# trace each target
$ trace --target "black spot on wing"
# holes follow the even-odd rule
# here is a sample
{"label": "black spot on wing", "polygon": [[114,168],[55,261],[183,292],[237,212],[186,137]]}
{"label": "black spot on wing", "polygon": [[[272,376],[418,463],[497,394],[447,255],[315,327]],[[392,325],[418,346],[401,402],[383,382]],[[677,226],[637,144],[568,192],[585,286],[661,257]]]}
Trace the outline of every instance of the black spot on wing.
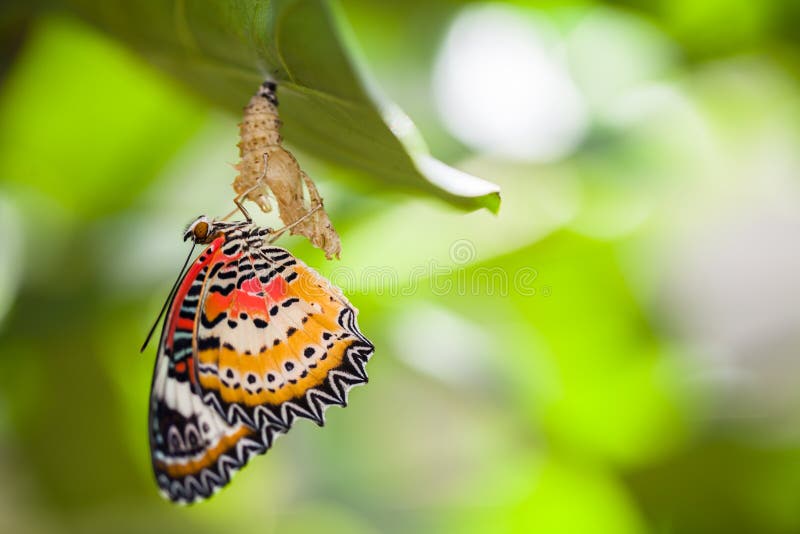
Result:
{"label": "black spot on wing", "polygon": [[223,296],[230,295],[236,286],[233,282],[225,286],[222,286],[218,284],[215,284],[210,287],[209,291],[213,293],[218,293]]}
{"label": "black spot on wing", "polygon": [[252,279],[256,276],[254,272],[248,272],[244,274],[241,274],[237,280],[236,285],[237,289],[241,289],[242,285],[248,280]]}
{"label": "black spot on wing", "polygon": [[213,320],[208,320],[205,314],[203,313],[200,314],[201,319],[201,323],[204,328],[211,329],[213,328],[227,318],[227,312],[222,312]]}
{"label": "black spot on wing", "polygon": [[235,241],[229,246],[221,250],[226,256],[231,256],[235,254],[240,250],[241,246],[239,242]]}
{"label": "black spot on wing", "polygon": [[209,273],[208,274],[208,278],[210,279],[217,275],[217,274],[226,264],[223,262],[216,262],[212,267]]}
{"label": "black spot on wing", "polygon": [[236,271],[232,269],[218,273],[217,278],[224,280],[231,279],[235,278],[237,275],[237,271]]}
{"label": "black spot on wing", "polygon": [[291,256],[292,255],[287,252],[283,251],[283,252],[270,256],[270,259],[274,261],[281,261],[290,258]]}
{"label": "black spot on wing", "polygon": [[187,292],[187,296],[198,296],[201,292],[203,284],[202,281],[196,280],[194,281]]}
{"label": "black spot on wing", "polygon": [[216,349],[220,347],[220,338],[215,336],[207,336],[209,337],[198,338],[198,349],[199,351],[211,349]]}
{"label": "black spot on wing", "polygon": [[263,284],[267,283],[273,279],[277,274],[275,270],[273,269],[259,276],[259,281]]}

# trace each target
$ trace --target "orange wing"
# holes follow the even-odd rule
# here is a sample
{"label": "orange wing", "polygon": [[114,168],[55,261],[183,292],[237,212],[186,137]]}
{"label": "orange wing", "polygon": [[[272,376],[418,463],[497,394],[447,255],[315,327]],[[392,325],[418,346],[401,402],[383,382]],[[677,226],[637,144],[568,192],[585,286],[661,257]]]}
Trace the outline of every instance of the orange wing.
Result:
{"label": "orange wing", "polygon": [[219,252],[219,267],[207,281],[195,338],[197,349],[197,373],[206,401],[215,405],[228,421],[243,421],[257,429],[268,423],[287,431],[296,416],[306,417],[320,425],[324,424],[324,410],[331,404],[345,405],[349,388],[367,381],[365,365],[373,351],[373,345],[359,332],[356,322],[357,311],[337,288],[282,248],[249,245],[242,239],[238,246],[222,247]]}

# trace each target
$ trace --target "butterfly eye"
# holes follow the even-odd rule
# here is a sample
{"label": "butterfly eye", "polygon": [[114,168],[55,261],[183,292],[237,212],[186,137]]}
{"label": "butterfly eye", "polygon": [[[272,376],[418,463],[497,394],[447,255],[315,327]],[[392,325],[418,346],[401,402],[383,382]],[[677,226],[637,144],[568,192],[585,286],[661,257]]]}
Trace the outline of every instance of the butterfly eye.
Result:
{"label": "butterfly eye", "polygon": [[194,226],[193,231],[194,239],[201,242],[208,237],[209,229],[209,225],[206,221],[201,221]]}

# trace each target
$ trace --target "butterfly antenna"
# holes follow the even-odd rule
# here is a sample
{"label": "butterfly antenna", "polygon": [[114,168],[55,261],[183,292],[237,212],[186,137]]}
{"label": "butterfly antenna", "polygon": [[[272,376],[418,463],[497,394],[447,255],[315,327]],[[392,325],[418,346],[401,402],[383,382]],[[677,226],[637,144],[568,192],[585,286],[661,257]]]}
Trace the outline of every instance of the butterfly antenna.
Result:
{"label": "butterfly antenna", "polygon": [[172,301],[179,285],[183,277],[183,275],[191,258],[196,245],[196,243],[194,243],[191,248],[183,266],[180,271],[178,276],[169,293],[159,313],[147,335],[147,336],[140,350],[140,353],[144,351],[149,343],[160,320],[169,305]]}

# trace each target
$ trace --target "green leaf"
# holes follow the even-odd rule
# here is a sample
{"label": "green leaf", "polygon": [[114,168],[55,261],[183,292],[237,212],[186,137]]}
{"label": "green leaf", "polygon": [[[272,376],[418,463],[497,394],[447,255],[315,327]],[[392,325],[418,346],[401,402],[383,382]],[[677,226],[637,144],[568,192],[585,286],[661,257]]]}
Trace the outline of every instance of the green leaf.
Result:
{"label": "green leaf", "polygon": [[494,184],[449,167],[431,156],[412,121],[394,105],[380,95],[352,55],[356,49],[337,4],[318,0],[238,0],[230,1],[152,0],[140,2],[121,0],[61,0],[72,10],[99,27],[129,44],[164,70],[187,83],[198,93],[233,112],[239,113],[262,80],[268,77],[278,82],[284,138],[294,146],[325,161],[358,171],[380,188],[432,194],[466,210],[485,207],[494,212],[499,208],[499,188]]}

